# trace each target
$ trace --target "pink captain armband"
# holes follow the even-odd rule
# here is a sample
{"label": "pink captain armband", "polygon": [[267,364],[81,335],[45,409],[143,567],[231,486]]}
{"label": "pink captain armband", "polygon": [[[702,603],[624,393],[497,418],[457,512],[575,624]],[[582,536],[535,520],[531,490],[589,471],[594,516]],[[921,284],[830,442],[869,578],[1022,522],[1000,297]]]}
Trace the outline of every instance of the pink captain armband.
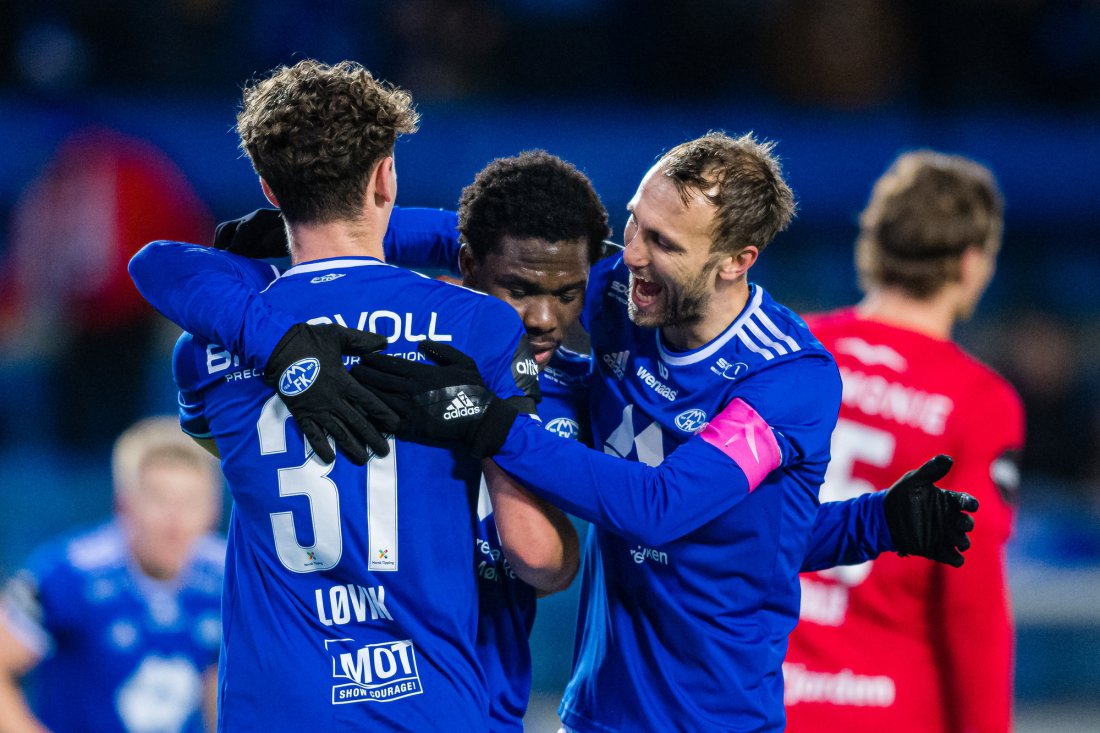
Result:
{"label": "pink captain armband", "polygon": [[712,419],[700,433],[701,438],[724,453],[741,468],[748,480],[750,492],[754,490],[770,472],[781,464],[781,451],[771,428],[753,408],[738,397]]}

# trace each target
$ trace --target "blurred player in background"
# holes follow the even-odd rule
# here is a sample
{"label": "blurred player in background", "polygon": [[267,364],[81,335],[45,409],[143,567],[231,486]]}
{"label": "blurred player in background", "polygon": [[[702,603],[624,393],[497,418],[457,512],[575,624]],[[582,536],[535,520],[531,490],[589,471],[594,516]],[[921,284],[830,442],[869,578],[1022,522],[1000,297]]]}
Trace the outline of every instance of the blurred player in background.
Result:
{"label": "blurred player in background", "polygon": [[[112,466],[117,517],[107,525],[42,546],[5,588],[0,615],[0,731],[7,733],[55,732],[148,733],[167,731],[194,733],[213,729],[215,678],[220,632],[220,601],[225,543],[210,532],[218,520],[221,503],[221,480],[214,461],[186,435],[172,417],[144,419],[123,433],[115,443]],[[19,687],[19,677],[37,666],[30,705]]]}
{"label": "blurred player in background", "polygon": [[923,151],[902,155],[877,182],[861,218],[855,258],[865,297],[858,306],[806,319],[814,333],[836,357],[844,384],[840,418],[832,439],[832,459],[821,492],[822,501],[844,499],[870,491],[928,454],[943,452],[955,457],[955,470],[944,484],[965,488],[981,501],[982,513],[965,566],[958,570],[888,555],[862,565],[803,575],[801,616],[784,667],[790,731],[1001,733],[1010,729],[1013,639],[1003,549],[1012,528],[1014,494],[1019,479],[1015,460],[1024,440],[1022,406],[1011,386],[951,341],[952,326],[972,313],[993,274],[1002,234],[1002,200],[990,170],[964,158]]}
{"label": "blurred player in background", "polygon": [[15,407],[0,415],[0,433],[6,438],[60,439],[68,447],[108,450],[110,440],[143,415],[150,355],[154,350],[158,320],[127,278],[126,263],[142,244],[154,236],[206,237],[212,222],[204,205],[175,163],[152,143],[105,128],[88,127],[67,138],[21,198],[13,213],[11,236],[0,267],[0,370],[6,363],[16,368],[5,380]]}

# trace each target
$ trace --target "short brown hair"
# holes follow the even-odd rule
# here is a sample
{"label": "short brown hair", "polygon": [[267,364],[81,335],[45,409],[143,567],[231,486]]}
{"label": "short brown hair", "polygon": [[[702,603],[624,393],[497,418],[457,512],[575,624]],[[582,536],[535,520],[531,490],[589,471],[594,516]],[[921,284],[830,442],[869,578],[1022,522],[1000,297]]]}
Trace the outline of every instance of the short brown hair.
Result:
{"label": "short brown hair", "polygon": [[237,117],[237,129],[242,145],[257,172],[272,189],[287,221],[322,223],[357,217],[368,180],[377,161],[392,153],[398,135],[415,132],[420,121],[409,93],[372,76],[368,70],[350,60],[331,66],[312,60],[303,60],[291,67],[279,66],[265,78],[244,87],[242,108]]}
{"label": "short brown hair", "polygon": [[751,132],[735,139],[721,132],[710,132],[702,137],[680,144],[663,155],[658,162],[664,175],[673,181],[686,205],[693,193],[701,193],[716,209],[712,234],[712,252],[736,253],[750,244],[762,251],[776,235],[788,226],[795,213],[794,194],[784,179],[778,159],[772,153],[775,143],[756,141]]}
{"label": "short brown hair", "polygon": [[961,255],[971,246],[994,251],[999,248],[1003,224],[1003,201],[991,170],[967,158],[923,150],[902,154],[875,183],[868,203],[861,215],[855,262],[863,289],[885,286],[899,287],[914,298],[931,297],[947,283],[959,279]]}

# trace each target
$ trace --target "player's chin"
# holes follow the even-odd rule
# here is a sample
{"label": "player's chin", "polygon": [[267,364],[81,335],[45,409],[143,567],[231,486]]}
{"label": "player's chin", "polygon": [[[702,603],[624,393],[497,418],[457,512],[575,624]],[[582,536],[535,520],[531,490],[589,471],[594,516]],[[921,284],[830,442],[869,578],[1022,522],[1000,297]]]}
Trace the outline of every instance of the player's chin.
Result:
{"label": "player's chin", "polygon": [[665,325],[665,313],[664,309],[659,307],[655,304],[642,308],[632,301],[628,307],[628,315],[630,319],[635,325],[645,328],[657,328]]}

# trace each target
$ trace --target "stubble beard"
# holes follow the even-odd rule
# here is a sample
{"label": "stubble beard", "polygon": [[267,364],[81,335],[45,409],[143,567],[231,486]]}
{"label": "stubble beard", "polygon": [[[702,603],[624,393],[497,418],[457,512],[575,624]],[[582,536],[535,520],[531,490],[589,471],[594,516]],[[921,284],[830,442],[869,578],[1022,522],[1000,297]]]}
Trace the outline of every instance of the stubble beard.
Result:
{"label": "stubble beard", "polygon": [[[695,278],[684,284],[665,284],[659,296],[656,306],[645,313],[639,311],[632,298],[628,298],[628,315],[633,324],[643,328],[660,328],[689,326],[703,321],[712,296],[707,290],[710,277],[709,271],[704,271]],[[633,291],[633,274],[631,274],[631,291]]]}

